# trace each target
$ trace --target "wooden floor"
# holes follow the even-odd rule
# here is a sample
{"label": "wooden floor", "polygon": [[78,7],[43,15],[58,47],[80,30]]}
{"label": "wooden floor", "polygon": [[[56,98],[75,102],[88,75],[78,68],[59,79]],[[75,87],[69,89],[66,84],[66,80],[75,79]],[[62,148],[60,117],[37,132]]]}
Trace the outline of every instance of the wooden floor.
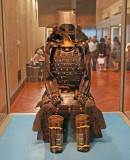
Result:
{"label": "wooden floor", "polygon": [[97,107],[101,109],[103,111],[119,111],[120,93],[120,72],[106,72],[92,71],[91,82],[91,92],[94,97]]}
{"label": "wooden floor", "polygon": [[[91,86],[91,92],[95,99],[95,100],[97,107],[103,111],[119,111],[120,93],[120,72],[112,72],[110,71],[106,72],[92,71]],[[40,100],[43,93],[45,89],[44,86],[44,82],[27,82],[26,84],[17,98],[11,107],[11,112],[14,113],[34,113],[38,111],[38,109],[35,109],[35,107],[38,101]],[[125,107],[125,111],[130,111],[130,102],[128,96],[129,98],[129,89],[125,89],[125,103],[127,107],[126,109]],[[130,77],[130,73],[129,71],[125,71],[127,72],[126,88],[128,88],[129,85],[130,87],[130,80],[129,82]]]}
{"label": "wooden floor", "polygon": [[27,82],[22,90],[11,107],[11,112],[14,113],[33,113],[37,112],[38,109],[35,108],[36,105],[39,100],[41,100],[41,97],[45,89],[44,86],[44,82]]}
{"label": "wooden floor", "polygon": [[128,112],[130,118],[130,71],[126,71],[125,82],[125,92],[124,99],[125,97],[124,102],[124,103],[125,109],[124,107],[124,112]]}

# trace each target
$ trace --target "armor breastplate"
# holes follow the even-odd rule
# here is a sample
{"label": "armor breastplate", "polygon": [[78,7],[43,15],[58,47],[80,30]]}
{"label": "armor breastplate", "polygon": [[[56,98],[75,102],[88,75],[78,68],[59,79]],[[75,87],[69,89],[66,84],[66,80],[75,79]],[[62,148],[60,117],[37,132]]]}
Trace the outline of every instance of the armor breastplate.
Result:
{"label": "armor breastplate", "polygon": [[84,62],[84,55],[82,55],[79,51],[79,49],[77,49],[77,52],[74,52],[74,49],[70,51],[67,51],[67,52],[63,50],[58,51],[58,49],[57,48],[54,54],[51,62],[51,66],[50,66],[52,74],[56,77],[57,81],[60,86],[66,86],[70,87],[74,89],[78,88],[79,85],[82,78],[84,74],[85,67]]}

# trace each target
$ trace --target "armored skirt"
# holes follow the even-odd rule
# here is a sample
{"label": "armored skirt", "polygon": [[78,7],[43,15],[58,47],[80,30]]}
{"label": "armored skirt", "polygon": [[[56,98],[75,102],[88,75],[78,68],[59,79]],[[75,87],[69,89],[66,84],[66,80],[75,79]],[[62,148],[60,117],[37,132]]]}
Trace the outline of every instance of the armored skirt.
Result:
{"label": "armored skirt", "polygon": [[42,106],[36,116],[33,126],[33,131],[38,131],[37,139],[49,141],[49,129],[48,118],[52,115],[59,115],[63,117],[64,119],[63,127],[63,131],[65,134],[67,125],[66,124],[67,119],[70,118],[71,127],[71,131],[75,134],[76,134],[76,128],[75,119],[77,115],[81,114],[85,114],[89,115],[90,119],[90,139],[92,140],[96,138],[101,138],[102,136],[101,129],[107,128],[106,127],[106,126],[102,113],[94,104],[92,99],[88,99],[87,105],[83,108],[81,109],[79,104],[77,100],[72,100],[75,101],[72,105],[70,105],[71,110],[69,112],[69,107],[66,106],[61,104],[58,109],[54,106],[51,103],[51,102]]}

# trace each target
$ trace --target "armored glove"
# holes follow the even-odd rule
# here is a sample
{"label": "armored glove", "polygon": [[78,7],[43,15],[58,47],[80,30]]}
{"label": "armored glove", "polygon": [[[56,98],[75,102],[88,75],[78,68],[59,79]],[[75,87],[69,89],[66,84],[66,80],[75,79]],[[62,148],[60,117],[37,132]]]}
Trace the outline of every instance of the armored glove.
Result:
{"label": "armored glove", "polygon": [[51,98],[51,101],[54,106],[56,106],[61,103],[61,99],[60,95],[58,95],[54,94]]}
{"label": "armored glove", "polygon": [[61,103],[61,97],[59,93],[58,86],[56,79],[55,80],[52,76],[51,79],[47,79],[47,81],[45,83],[47,94],[48,98],[50,99],[52,104],[55,106],[56,106]]}
{"label": "armored glove", "polygon": [[85,77],[83,77],[80,84],[78,93],[76,94],[75,95],[75,99],[77,99],[79,103],[80,103],[82,107],[84,107],[88,98],[90,87],[90,80],[89,80]]}

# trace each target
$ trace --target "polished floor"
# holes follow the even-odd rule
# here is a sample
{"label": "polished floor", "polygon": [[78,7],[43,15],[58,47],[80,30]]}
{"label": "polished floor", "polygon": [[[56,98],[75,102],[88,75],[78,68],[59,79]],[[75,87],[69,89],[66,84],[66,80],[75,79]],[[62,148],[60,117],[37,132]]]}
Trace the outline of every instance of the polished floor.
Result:
{"label": "polished floor", "polygon": [[6,129],[3,134],[0,138],[0,160],[54,160],[73,160],[71,159],[78,160],[129,160],[130,154],[130,129],[122,119],[117,113],[110,114],[105,112],[104,116],[107,127],[107,128],[102,131],[103,135],[103,138],[101,138],[94,140],[95,141],[91,143],[91,149],[90,151],[85,153],[77,151],[76,141],[69,129],[68,138],[68,142],[64,144],[64,148],[62,153],[58,154],[54,154],[50,152],[49,143],[42,141],[38,141],[36,138],[37,133],[32,131],[33,119],[34,121],[35,115],[13,115]]}
{"label": "polished floor", "polygon": [[37,112],[38,108],[37,109],[35,108],[38,101],[41,100],[42,95],[45,90],[44,83],[45,82],[27,82],[24,87],[11,107],[11,112],[14,113],[33,113]]}
{"label": "polished floor", "polygon": [[[95,99],[95,100],[97,107],[103,111],[119,111],[120,93],[120,71],[118,72],[112,72],[110,71],[106,72],[92,71],[91,86],[91,92]],[[38,111],[35,107],[38,101],[41,100],[41,97],[45,89],[44,86],[44,82],[27,82],[26,84],[11,107],[11,112],[14,113],[34,113]],[[129,91],[129,89],[127,89],[125,93],[125,101],[127,104],[127,108],[125,108],[125,111],[130,111]],[[126,86],[130,87],[130,82],[128,79],[126,82]],[[130,71],[127,71],[127,80],[129,76],[129,80],[130,78]]]}

